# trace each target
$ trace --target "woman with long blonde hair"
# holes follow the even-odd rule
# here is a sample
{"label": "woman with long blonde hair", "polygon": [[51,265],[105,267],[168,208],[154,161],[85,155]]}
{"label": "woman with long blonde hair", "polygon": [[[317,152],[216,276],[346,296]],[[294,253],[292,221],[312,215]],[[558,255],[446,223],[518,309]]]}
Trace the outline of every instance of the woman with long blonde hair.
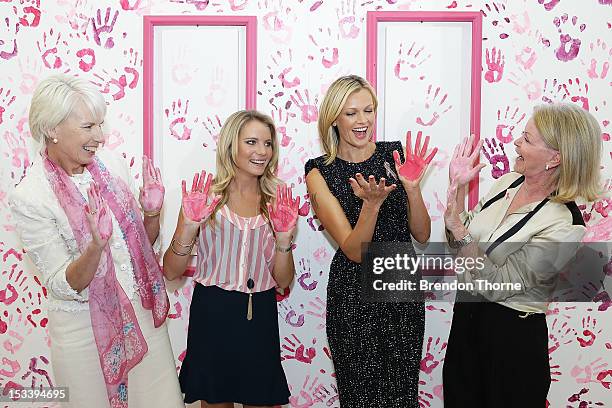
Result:
{"label": "woman with long blonde hair", "polygon": [[179,378],[186,404],[200,400],[203,407],[232,408],[234,403],[240,403],[247,407],[288,404],[289,390],[281,363],[275,288],[284,289],[291,284],[294,274],[292,240],[295,235],[298,212],[299,198],[293,199],[291,189],[282,184],[275,176],[278,160],[278,144],[272,119],[256,111],[238,111],[230,116],[221,129],[216,156],[217,174],[214,179],[204,171],[194,176],[191,190],[187,192],[185,180],[182,185],[183,197],[176,229],[170,246],[164,256],[164,274],[170,280],[180,277],[186,269],[193,247],[197,244],[197,260],[194,278],[195,286],[190,311],[187,348]]}

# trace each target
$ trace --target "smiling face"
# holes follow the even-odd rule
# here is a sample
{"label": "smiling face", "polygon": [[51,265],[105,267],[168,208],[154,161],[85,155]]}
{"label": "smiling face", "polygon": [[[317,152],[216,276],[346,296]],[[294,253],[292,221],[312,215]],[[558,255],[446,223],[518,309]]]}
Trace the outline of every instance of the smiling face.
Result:
{"label": "smiling face", "polygon": [[100,145],[104,141],[101,127],[103,122],[103,119],[96,119],[94,115],[84,102],[79,101],[75,106],[71,113],[58,125],[50,132],[51,137],[57,139],[57,143],[50,142],[46,145],[49,157],[56,162],[69,174],[82,173],[84,167],[91,163],[96,152]]}
{"label": "smiling face", "polygon": [[518,155],[515,164],[515,171],[529,177],[544,175],[546,164],[551,169],[559,165],[559,152],[549,147],[544,141],[534,123],[533,117],[527,123],[521,137],[515,140],[516,151]]}
{"label": "smiling face", "polygon": [[339,135],[339,144],[344,144],[348,147],[353,147],[360,148],[368,144],[372,136],[375,119],[374,102],[371,94],[368,89],[363,88],[350,94],[345,103],[340,114],[335,121]]}
{"label": "smiling face", "polygon": [[236,173],[243,172],[248,175],[255,176],[262,176],[273,155],[273,145],[271,132],[267,125],[259,121],[254,119],[245,124],[239,133],[237,153],[235,159]]}

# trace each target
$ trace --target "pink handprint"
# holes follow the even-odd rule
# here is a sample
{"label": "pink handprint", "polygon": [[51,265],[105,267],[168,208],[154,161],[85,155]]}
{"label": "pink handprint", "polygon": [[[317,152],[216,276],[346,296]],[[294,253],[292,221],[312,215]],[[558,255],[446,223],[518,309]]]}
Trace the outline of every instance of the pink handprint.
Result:
{"label": "pink handprint", "polygon": [[[278,305],[278,313],[286,323],[293,327],[303,327],[305,320],[303,312],[298,314],[288,302],[283,299]],[[300,307],[304,307],[301,304]]]}
{"label": "pink handprint", "polygon": [[342,38],[347,39],[353,39],[357,38],[360,30],[359,26],[355,24],[356,20],[356,0],[341,0],[341,8],[336,8],[336,12],[338,19],[338,25]]}
{"label": "pink handprint", "polygon": [[[112,33],[116,21],[119,14],[118,10],[115,11],[112,21],[110,20],[111,8],[107,7],[104,22],[102,20],[101,13],[101,9],[97,9],[96,19],[91,18],[94,40],[98,46],[102,46],[102,42],[101,35],[103,33],[108,34]],[[113,37],[109,35],[104,44],[104,48],[109,49],[113,47],[114,45]]]}
{"label": "pink handprint", "polygon": [[[309,33],[309,38],[313,44],[317,47],[321,55],[321,62],[324,67],[328,69],[335,65],[337,65],[339,61],[339,49],[336,47],[324,46],[320,46],[313,35]],[[339,38],[332,38],[332,30],[328,27],[325,31],[322,27],[318,29],[320,36],[326,35],[326,39],[328,43],[334,44]],[[309,55],[309,59],[313,60],[315,56]]]}
{"label": "pink handprint", "polygon": [[567,321],[562,322],[557,318],[555,318],[551,326],[549,333],[548,349],[549,355],[555,351],[563,344],[568,344],[572,342],[569,336],[572,332],[576,332],[569,325]]}
{"label": "pink handprint", "polygon": [[175,63],[171,69],[171,77],[174,82],[179,85],[188,85],[192,80],[194,76],[198,74],[199,68],[193,65],[188,57],[187,49],[183,46],[178,48],[176,55],[176,58],[174,58]]}
{"label": "pink handprint", "polygon": [[79,63],[79,68],[84,72],[89,72],[94,66],[96,62],[95,53],[93,49],[89,48],[84,48],[76,51],[76,56],[80,58]]}
{"label": "pink handprint", "polygon": [[501,110],[497,110],[498,123],[496,127],[496,138],[502,143],[510,143],[513,139],[513,132],[516,126],[518,126],[526,116],[524,112],[519,115],[519,110],[518,106],[510,115],[510,106],[506,106],[505,114],[503,118],[501,116]]}
{"label": "pink handprint", "polygon": [[[310,261],[303,258],[299,262],[300,267],[303,272],[298,279],[298,282],[302,288],[307,291],[311,291],[317,288],[318,281],[314,280],[311,273]],[[312,279],[312,282],[308,283],[305,281],[308,279]]]}
{"label": "pink handprint", "polygon": [[282,44],[288,44],[290,43],[293,31],[292,25],[297,19],[295,13],[292,13],[292,8],[283,5],[283,0],[276,0],[276,5],[272,4],[272,0],[260,0],[258,4],[260,10],[271,10],[262,17],[264,29],[270,33],[270,36],[275,43]]}
{"label": "pink handprint", "polygon": [[3,154],[8,158],[10,155],[12,167],[19,170],[18,173],[13,170],[11,172],[11,178],[18,182],[25,176],[25,173],[30,164],[28,151],[25,140],[19,133],[16,136],[13,132],[6,131],[3,136],[10,153],[6,152]]}
{"label": "pink handprint", "polygon": [[[486,138],[486,146],[487,147],[483,146],[483,153],[486,158],[492,167],[491,172],[492,177],[496,179],[510,172],[509,160],[506,154],[504,149],[504,145],[501,143],[498,144],[496,139],[492,139]],[[501,163],[501,167],[497,166]]]}
{"label": "pink handprint", "polygon": [[593,318],[591,320],[591,316],[587,316],[582,318],[582,333],[577,335],[576,339],[580,346],[581,347],[589,347],[593,345],[598,334],[602,332],[601,327],[597,332],[597,319]]}
{"label": "pink handprint", "polygon": [[131,89],[135,89],[139,80],[139,73],[136,67],[143,62],[138,57],[138,53],[131,49],[129,51],[129,57],[127,50],[124,51],[123,55],[129,58],[129,62],[123,69],[123,71],[120,75],[116,67],[113,71],[113,73],[108,73],[106,70],[102,70],[103,77],[97,73],[93,75],[102,82],[91,82],[93,83],[101,88],[100,92],[107,94],[111,94],[114,90],[112,94],[113,100],[119,100],[126,96],[126,88]]}
{"label": "pink handprint", "polygon": [[[450,105],[446,107],[448,94],[444,92],[443,96],[439,86],[432,92],[433,87],[431,83],[428,87],[425,103],[425,110],[431,117],[426,123],[421,116],[417,116],[416,123],[422,126],[433,126],[441,116],[450,110],[454,106]],[[440,99],[438,101],[438,95],[440,95]],[[443,111],[440,114],[439,111]]]}
{"label": "pink handprint", "polygon": [[[178,140],[189,140],[191,136],[192,128],[186,125],[189,103],[189,99],[185,101],[184,105],[180,98],[176,101],[173,101],[171,106],[172,110],[167,107],[164,111],[166,116],[170,122],[169,129],[172,136]],[[182,127],[182,131],[179,135],[177,128],[180,124]]]}
{"label": "pink handprint", "polygon": [[439,149],[435,147],[427,157],[426,156],[430,137],[426,136],[424,144],[421,150],[421,143],[422,131],[417,132],[417,139],[415,144],[414,151],[412,150],[411,131],[407,131],[406,140],[405,162],[401,164],[401,158],[399,153],[396,149],[393,153],[397,173],[401,179],[403,178],[402,182],[418,182],[426,170],[429,164]]}
{"label": "pink handprint", "polygon": [[[299,338],[294,334],[292,334],[293,340],[288,337],[284,337],[284,342],[281,347],[282,349],[286,351],[284,355],[281,356],[281,360],[287,360],[294,359],[297,361],[308,364],[311,364],[316,355],[316,350],[314,347],[310,347],[306,348]],[[316,338],[313,338],[313,346],[316,342]]]}
{"label": "pink handprint", "polygon": [[543,5],[545,10],[548,11],[552,10],[561,0],[550,0],[547,2],[546,3],[547,0],[538,0],[538,3]]}
{"label": "pink handprint", "polygon": [[[604,371],[608,365],[608,363],[602,361],[602,357],[599,357],[587,364],[588,365],[582,366],[577,364],[571,369],[570,374],[575,380],[578,384],[595,383],[601,383],[602,378],[597,379],[598,375],[596,374]],[[580,362],[582,355],[578,359]],[[595,374],[595,380],[593,377]]]}
{"label": "pink handprint", "polygon": [[123,10],[128,11],[137,10],[141,4],[142,0],[135,0],[133,4],[132,3],[131,5],[129,0],[120,0],[120,4]]}
{"label": "pink handprint", "polygon": [[[3,115],[10,106],[15,100],[16,99],[16,95],[11,95],[11,91],[12,90],[8,89],[4,93],[4,88],[0,88],[0,124],[2,124],[4,119]],[[15,116],[11,114],[10,118],[12,119]]]}
{"label": "pink handprint", "polygon": [[503,56],[501,50],[497,50],[494,46],[489,54],[489,48],[487,48],[486,53],[486,57],[487,71],[485,74],[485,80],[490,83],[496,82],[500,82],[502,78],[505,62],[505,56]]}
{"label": "pink handprint", "polygon": [[118,146],[122,145],[125,139],[124,135],[128,135],[129,130],[129,134],[133,135],[135,123],[133,118],[129,114],[120,113],[117,118],[120,123],[116,124],[113,129],[110,130],[109,133],[105,134],[105,147],[106,147],[112,150],[116,149]]}
{"label": "pink handprint", "polygon": [[429,336],[425,352],[425,357],[421,360],[420,365],[420,369],[427,374],[431,374],[436,367],[444,360],[443,356],[445,352],[447,346],[447,342],[441,342],[441,338],[437,337],[434,343],[432,336]]}
{"label": "pink handprint", "polygon": [[497,29],[501,31],[499,35],[499,39],[506,39],[510,36],[507,32],[507,26],[510,22],[510,18],[506,16],[506,9],[505,4],[501,3],[492,2],[492,7],[489,3],[485,3],[485,9],[480,10],[484,17],[484,18],[491,19],[491,24]]}
{"label": "pink handprint", "polygon": [[[215,145],[218,143],[219,134],[222,127],[222,123],[220,117],[215,114],[214,118],[207,117],[205,121],[202,121],[202,125],[203,125],[213,141]],[[208,147],[205,143],[203,147]]]}
{"label": "pink handprint", "polygon": [[534,79],[531,74],[527,74],[527,73],[522,67],[518,67],[518,72],[510,72],[510,77],[507,81],[517,86],[523,90],[530,101],[533,101],[539,98],[542,94],[542,86],[540,82]]}
{"label": "pink handprint", "polygon": [[590,79],[606,79],[610,66],[610,60],[612,56],[612,47],[608,48],[607,44],[601,39],[597,39],[597,42],[591,42],[589,46],[590,54],[589,52],[590,61],[588,64],[583,60],[581,61],[583,65],[587,66],[587,73]]}
{"label": "pink handprint", "polygon": [[[42,47],[40,41],[37,41],[37,47],[41,55],[45,67],[50,68],[56,69],[62,67],[63,63],[62,59],[58,55],[58,45],[60,47],[61,33],[54,34],[53,28],[51,28],[48,33],[46,32],[43,33]],[[62,40],[61,42],[64,46],[68,46],[67,42]],[[53,59],[51,62],[51,56]]]}
{"label": "pink handprint", "polygon": [[581,83],[580,79],[576,77],[573,81],[571,78],[567,82],[562,85],[565,91],[565,94],[569,97],[572,102],[580,104],[582,108],[588,111],[589,109],[589,100],[588,95],[589,87],[587,82]]}
{"label": "pink handprint", "polygon": [[205,98],[207,104],[213,107],[219,107],[224,103],[226,98],[227,92],[223,79],[223,70],[219,65],[215,69],[213,77],[209,86],[208,91]]}
{"label": "pink handprint", "polygon": [[528,46],[521,49],[515,56],[515,62],[521,66],[525,70],[531,70],[531,69],[537,60],[537,55],[534,49]]}
{"label": "pink handprint", "polygon": [[274,204],[267,203],[268,211],[273,228],[275,232],[287,232],[292,231],[295,227],[297,222],[300,197],[293,199],[292,193],[292,189],[285,184],[277,186],[276,198],[273,203]]}
{"label": "pink handprint", "polygon": [[158,212],[161,210],[163,203],[165,190],[162,179],[160,169],[154,166],[152,160],[145,156],[143,156],[142,163],[143,184],[140,189],[139,202],[145,214]]}
{"label": "pink handprint", "polygon": [[[559,47],[556,49],[555,54],[558,60],[565,62],[575,59],[578,55],[581,44],[581,40],[575,36],[584,31],[586,27],[585,23],[578,25],[579,32],[575,31],[578,18],[577,16],[572,16],[571,20],[569,20],[569,15],[565,12],[562,16],[553,18],[553,22],[558,29],[560,42]],[[571,35],[562,31],[564,31],[574,31]],[[569,25],[569,21],[571,21],[571,25]]]}
{"label": "pink handprint", "polygon": [[17,38],[16,37],[19,31],[20,26],[18,22],[12,20],[5,16],[3,23],[0,23],[0,59],[8,60],[14,57],[18,54]]}
{"label": "pink handprint", "polygon": [[[300,85],[301,81],[299,77],[293,75],[289,76],[290,71],[294,68],[291,66],[293,53],[291,49],[289,49],[287,54],[283,54],[283,52],[279,50],[269,56],[273,63],[265,67],[273,74],[269,76],[272,79],[275,75],[281,82],[282,88],[289,89]],[[282,91],[277,93],[274,89],[275,96],[283,96],[284,94]],[[272,84],[272,88],[276,87]],[[267,84],[267,81],[263,82]],[[272,102],[273,99],[269,101]]]}
{"label": "pink handprint", "polygon": [[[398,54],[398,58],[394,68],[394,73],[397,78],[403,81],[409,80],[411,77],[411,73],[425,62],[431,58],[431,53],[420,55],[424,50],[425,46],[418,47],[414,41],[413,41],[408,51],[404,51],[404,44],[400,43]],[[424,75],[416,74],[421,81],[426,77]]]}
{"label": "pink handprint", "polygon": [[308,408],[312,407],[314,402],[312,395],[316,389],[318,382],[318,377],[314,377],[312,382],[309,386],[310,379],[310,375],[306,375],[304,382],[303,382],[301,390],[297,393],[292,390],[291,394],[292,394],[289,398],[289,403],[292,408]]}
{"label": "pink handprint", "polygon": [[325,328],[326,316],[327,310],[326,305],[322,299],[317,295],[314,300],[309,300],[308,305],[312,308],[306,311],[306,315],[312,316],[320,320],[320,323],[316,326],[317,330],[321,330]]}
{"label": "pink handprint", "polygon": [[193,179],[191,191],[188,192],[186,188],[186,181],[182,179],[182,210],[184,214],[189,220],[197,222],[202,222],[206,221],[216,207],[222,197],[218,195],[215,196],[210,203],[207,203],[209,195],[209,190],[212,183],[212,175],[210,172],[206,178],[206,171],[202,170],[200,174],[196,173],[195,174]]}
{"label": "pink handprint", "polygon": [[21,0],[20,2],[22,7],[22,15],[19,19],[19,25],[26,27],[37,27],[39,24],[41,15],[40,6],[40,0],[31,0],[25,1]]}
{"label": "pink handprint", "polygon": [[544,88],[542,97],[542,101],[547,103],[560,102],[565,100],[569,95],[566,87],[556,79],[551,80],[549,79],[545,79],[544,84]]}
{"label": "pink handprint", "polygon": [[283,115],[283,108],[279,106],[279,108],[271,112],[271,116],[276,125],[277,132],[281,135],[280,145],[287,148],[292,140],[287,134],[287,124],[290,117],[294,117],[297,116],[293,113],[285,111]]}
{"label": "pink handprint", "polygon": [[318,97],[315,97],[314,104],[311,104],[309,92],[307,89],[303,91],[306,99],[304,100],[299,90],[295,90],[295,96],[291,94],[291,100],[301,111],[301,120],[305,123],[317,122],[318,116]]}
{"label": "pink handprint", "polygon": [[320,403],[325,403],[325,406],[328,407],[339,408],[339,395],[337,387],[334,380],[326,386],[323,384],[318,385],[313,393],[314,401]]}

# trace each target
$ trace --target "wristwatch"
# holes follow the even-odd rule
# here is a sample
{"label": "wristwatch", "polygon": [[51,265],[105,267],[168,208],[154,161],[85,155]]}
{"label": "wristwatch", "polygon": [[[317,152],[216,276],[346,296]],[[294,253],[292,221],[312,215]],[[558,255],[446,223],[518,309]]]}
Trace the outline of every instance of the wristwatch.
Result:
{"label": "wristwatch", "polygon": [[456,240],[455,239],[456,246],[457,244],[456,248],[460,248],[465,246],[473,242],[474,240],[470,233],[468,232],[462,239]]}

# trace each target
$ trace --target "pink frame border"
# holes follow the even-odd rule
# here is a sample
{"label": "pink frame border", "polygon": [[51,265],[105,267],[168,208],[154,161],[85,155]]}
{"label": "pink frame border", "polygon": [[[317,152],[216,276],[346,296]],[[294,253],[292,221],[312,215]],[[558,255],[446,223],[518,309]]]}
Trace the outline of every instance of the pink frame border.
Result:
{"label": "pink frame border", "polygon": [[[481,107],[481,80],[482,48],[482,17],[480,12],[367,12],[367,19],[366,78],[376,90],[377,66],[377,23],[383,22],[472,22],[472,62],[470,124],[470,133],[476,135],[477,139],[474,143],[477,143],[480,135]],[[471,210],[478,202],[478,177],[469,184],[468,205]]]}
{"label": "pink frame border", "polygon": [[196,16],[171,15],[167,16],[144,16],[143,79],[143,114],[144,118],[143,129],[143,153],[153,160],[153,98],[154,42],[154,26],[197,26],[201,25],[212,26],[246,26],[246,86],[245,99],[246,109],[256,109],[256,85],[257,79],[256,75],[257,55],[257,20],[255,16]]}

